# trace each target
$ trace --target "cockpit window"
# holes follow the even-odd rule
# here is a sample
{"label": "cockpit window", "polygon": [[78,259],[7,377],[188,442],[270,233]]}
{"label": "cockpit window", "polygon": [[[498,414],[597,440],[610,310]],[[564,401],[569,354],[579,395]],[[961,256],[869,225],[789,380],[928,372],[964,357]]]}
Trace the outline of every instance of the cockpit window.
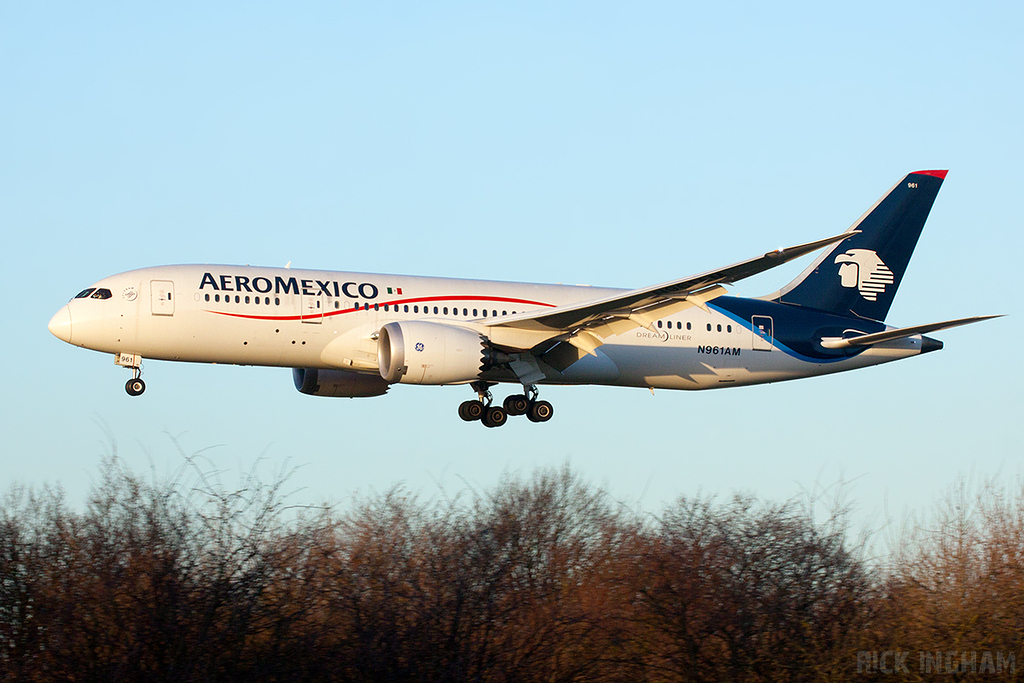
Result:
{"label": "cockpit window", "polygon": [[74,297],[75,299],[86,298],[95,291],[95,288],[89,288],[84,290],[78,294]]}
{"label": "cockpit window", "polygon": [[90,298],[97,299],[108,299],[112,297],[112,294],[110,290],[105,288],[100,288],[93,293]]}

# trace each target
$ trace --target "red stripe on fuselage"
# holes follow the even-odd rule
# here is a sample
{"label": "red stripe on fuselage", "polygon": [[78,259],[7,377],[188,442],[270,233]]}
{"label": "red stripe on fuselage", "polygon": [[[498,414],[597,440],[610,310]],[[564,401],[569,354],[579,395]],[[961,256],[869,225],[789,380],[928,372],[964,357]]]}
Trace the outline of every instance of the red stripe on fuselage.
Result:
{"label": "red stripe on fuselage", "polygon": [[[375,302],[370,306],[401,305],[425,302],[458,301],[481,301],[522,304],[556,308],[555,304],[513,298],[484,296],[470,297],[451,297],[437,296],[394,300],[382,302]],[[366,312],[370,309],[358,308],[349,308],[327,311],[321,314],[282,316],[264,316],[206,309],[206,312],[232,317],[257,320],[278,321],[291,321],[334,316],[349,313]]]}

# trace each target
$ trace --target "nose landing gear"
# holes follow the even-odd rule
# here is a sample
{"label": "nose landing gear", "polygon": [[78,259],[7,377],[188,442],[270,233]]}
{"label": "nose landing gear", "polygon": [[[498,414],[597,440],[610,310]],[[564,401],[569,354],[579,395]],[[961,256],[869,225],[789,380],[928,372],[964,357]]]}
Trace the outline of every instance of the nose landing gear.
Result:
{"label": "nose landing gear", "polygon": [[494,384],[480,381],[470,385],[478,394],[478,400],[465,401],[458,408],[459,417],[466,421],[480,420],[485,426],[490,428],[502,426],[510,416],[526,415],[531,422],[547,422],[553,415],[553,407],[548,401],[538,400],[538,391],[535,385],[526,386],[526,394],[517,394],[507,397],[501,407],[492,405],[494,399],[489,389]]}
{"label": "nose landing gear", "polygon": [[125,385],[125,391],[132,397],[140,395],[144,392],[146,387],[145,383],[141,378],[141,356],[133,354],[119,353],[115,355],[115,364],[120,366],[127,367],[133,370],[133,377]]}

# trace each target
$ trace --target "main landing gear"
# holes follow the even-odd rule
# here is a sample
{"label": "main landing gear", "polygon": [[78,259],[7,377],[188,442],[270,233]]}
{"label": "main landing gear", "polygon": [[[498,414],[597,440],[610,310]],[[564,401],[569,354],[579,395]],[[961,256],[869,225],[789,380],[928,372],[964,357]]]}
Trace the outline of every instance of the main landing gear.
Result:
{"label": "main landing gear", "polygon": [[462,402],[458,410],[459,416],[466,421],[480,420],[487,428],[498,427],[505,424],[509,416],[526,415],[531,422],[547,422],[553,415],[553,407],[548,401],[538,400],[538,391],[535,385],[525,386],[526,394],[515,394],[506,398],[501,406],[493,406],[493,397],[490,391],[490,383],[479,381],[471,384],[472,388],[477,391],[479,399]]}

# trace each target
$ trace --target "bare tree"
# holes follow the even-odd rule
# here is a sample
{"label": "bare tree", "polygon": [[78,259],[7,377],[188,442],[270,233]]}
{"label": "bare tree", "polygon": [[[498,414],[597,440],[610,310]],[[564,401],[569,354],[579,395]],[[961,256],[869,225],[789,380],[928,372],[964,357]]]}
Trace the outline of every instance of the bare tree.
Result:
{"label": "bare tree", "polygon": [[832,680],[853,664],[854,642],[849,636],[870,596],[868,576],[861,562],[846,547],[842,531],[820,534],[808,515],[791,503],[782,505],[759,505],[750,497],[736,497],[725,505],[708,498],[684,499],[664,514],[658,531],[646,551],[644,581],[638,592],[644,597],[642,620],[652,641],[649,646],[651,669],[675,680]]}
{"label": "bare tree", "polygon": [[1024,662],[1024,489],[1018,481],[1014,488],[999,486],[995,480],[981,483],[976,490],[961,476],[938,502],[931,515],[919,519],[911,517],[904,524],[887,566],[886,592],[877,624],[877,642],[895,644],[929,658],[924,668],[918,663],[914,672],[925,677],[939,667],[947,674],[946,653],[958,653],[951,668],[959,670],[964,661],[964,676],[984,671],[986,680],[1016,680],[1014,672],[984,670],[983,658],[986,652],[994,659],[998,655]]}
{"label": "bare tree", "polygon": [[[974,494],[960,481],[925,523],[909,522],[887,564],[865,562],[860,538],[852,541],[842,513],[817,521],[808,505],[763,503],[751,497],[681,499],[656,519],[630,513],[568,468],[537,471],[527,481],[508,476],[490,491],[422,502],[401,488],[363,499],[341,513],[326,507],[295,509],[283,492],[286,475],[266,485],[252,472],[231,488],[193,456],[168,481],[146,481],[129,472],[114,456],[105,462],[83,512],[71,510],[59,490],[12,488],[0,502],[0,680],[7,681],[522,681],[569,682],[741,680],[840,681],[882,675],[857,672],[857,650],[988,651],[1020,657],[1024,622],[1024,490],[987,485]],[[926,678],[913,666],[905,678]],[[974,671],[959,671],[953,678],[972,678]]]}

